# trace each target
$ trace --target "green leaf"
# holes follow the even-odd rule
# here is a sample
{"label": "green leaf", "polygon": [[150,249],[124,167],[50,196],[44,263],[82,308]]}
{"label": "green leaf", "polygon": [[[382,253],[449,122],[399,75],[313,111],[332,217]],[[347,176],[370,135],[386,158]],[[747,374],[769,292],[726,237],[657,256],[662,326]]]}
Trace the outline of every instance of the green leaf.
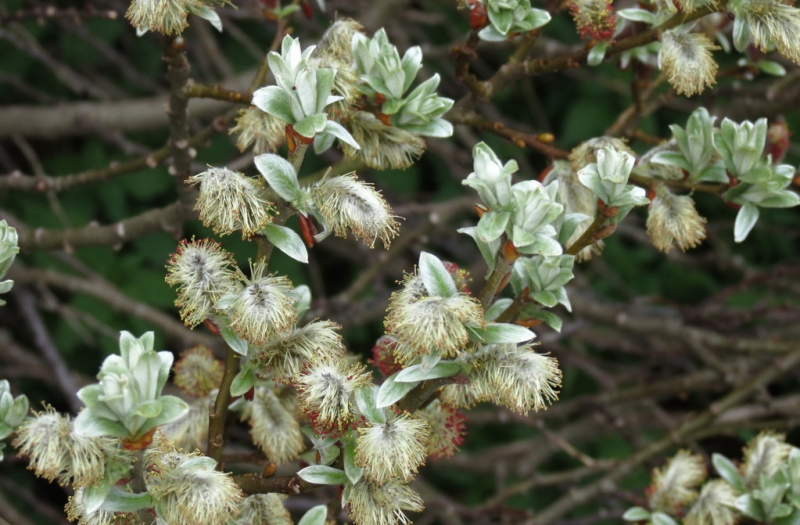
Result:
{"label": "green leaf", "polygon": [[607,50],[609,46],[609,42],[598,42],[589,52],[587,59],[587,64],[590,66],[596,66],[602,63],[604,59]]}
{"label": "green leaf", "polygon": [[369,385],[356,389],[354,394],[357,406],[362,415],[371,423],[378,423],[382,424],[386,422],[386,416],[384,410],[377,407],[377,398],[378,388],[374,385]]}
{"label": "green leaf", "polygon": [[348,432],[342,440],[343,450],[343,463],[345,472],[350,483],[355,484],[361,479],[363,472],[355,463],[355,455],[357,443],[357,440],[354,432]]}
{"label": "green leaf", "polygon": [[679,167],[688,171],[691,170],[691,166],[682,153],[670,151],[660,151],[651,158],[652,163],[675,166]]}
{"label": "green leaf", "polygon": [[650,517],[652,525],[678,525],[678,523],[675,519],[668,515],[664,513],[658,512],[654,512]]}
{"label": "green leaf", "polygon": [[230,320],[226,317],[218,317],[214,320],[216,321],[223,339],[233,351],[243,356],[247,356],[249,347],[248,341],[239,337],[229,329]]}
{"label": "green leaf", "polygon": [[764,513],[761,504],[750,494],[743,494],[736,499],[735,507],[743,514],[758,521],[764,521],[765,519]]}
{"label": "green leaf", "polygon": [[488,243],[498,239],[505,231],[511,216],[511,212],[495,211],[490,211],[485,213],[479,220],[477,228],[477,237],[480,241]]}
{"label": "green leaf", "polygon": [[198,10],[192,13],[206,20],[216,29],[220,32],[223,32],[223,28],[221,19],[214,9],[207,5],[204,5]]}
{"label": "green leaf", "polygon": [[534,333],[528,329],[522,326],[506,323],[488,323],[485,328],[466,326],[470,336],[470,340],[484,344],[511,343],[520,343],[531,340],[536,337]]}
{"label": "green leaf", "polygon": [[427,252],[421,252],[419,262],[419,274],[429,294],[447,298],[451,297],[457,294],[458,290],[452,277],[443,264],[437,257]]}
{"label": "green leaf", "polygon": [[254,105],[263,111],[284,121],[289,124],[293,124],[296,120],[291,108],[291,102],[290,95],[281,88],[277,86],[269,86],[258,89],[253,93],[252,102]]}
{"label": "green leaf", "polygon": [[149,508],[153,506],[153,500],[148,492],[134,493],[123,491],[116,487],[112,487],[101,507],[103,510],[111,512],[134,512],[145,508]]}
{"label": "green leaf", "polygon": [[341,141],[346,143],[355,149],[360,150],[360,146],[346,129],[336,122],[331,120],[327,120],[324,127],[324,133],[333,135]]}
{"label": "green leaf", "polygon": [[397,382],[395,378],[400,373],[398,372],[387,378],[379,389],[376,401],[376,406],[379,408],[384,408],[390,406],[401,399],[417,385],[417,383],[409,382]]}
{"label": "green leaf", "polygon": [[489,321],[493,321],[509,307],[513,302],[513,300],[509,298],[500,298],[495,301],[486,311],[484,316],[485,320]]}
{"label": "green leaf", "polygon": [[256,385],[255,367],[248,363],[241,368],[232,381],[230,389],[230,394],[235,397],[242,396]]}
{"label": "green leaf", "polygon": [[157,417],[161,413],[162,407],[159,400],[151,400],[140,403],[132,410],[132,414],[138,416],[143,417],[147,419]]}
{"label": "green leaf", "polygon": [[744,486],[744,482],[735,464],[722,454],[714,453],[712,456],[712,463],[715,469],[720,476],[739,492],[743,492],[745,488]]}
{"label": "green leaf", "polygon": [[274,154],[262,154],[254,158],[254,163],[259,171],[265,178],[270,187],[281,197],[288,202],[292,203],[300,200],[302,196],[302,191],[298,182],[297,175],[291,163],[279,156]]}
{"label": "green leaf", "polygon": [[308,116],[299,121],[295,122],[293,126],[295,132],[304,137],[311,138],[325,129],[327,121],[327,116],[324,112]]}
{"label": "green leaf", "polygon": [[655,15],[651,12],[644,9],[636,8],[628,8],[628,9],[617,10],[617,14],[621,17],[628,20],[639,22],[643,22],[649,25],[656,24]]}
{"label": "green leaf", "polygon": [[301,470],[296,474],[303,480],[310,483],[325,485],[342,485],[348,482],[347,474],[342,470],[323,465],[312,465]]}
{"label": "green leaf", "polygon": [[560,333],[563,323],[560,317],[549,311],[540,309],[532,310],[529,311],[523,310],[522,315],[530,318],[539,319],[556,331]]}
{"label": "green leaf", "polygon": [[646,509],[638,506],[627,509],[622,517],[624,519],[628,521],[642,521],[649,520],[651,513]]}
{"label": "green leaf", "polygon": [[318,505],[308,510],[299,521],[297,525],[325,525],[327,516],[327,509],[326,505]]}
{"label": "green leaf", "polygon": [[755,225],[759,217],[759,210],[755,205],[749,202],[745,202],[742,206],[737,214],[734,226],[734,239],[737,243],[745,240],[749,233]]}
{"label": "green leaf", "polygon": [[111,485],[104,482],[102,482],[95,485],[91,485],[84,488],[82,495],[82,501],[86,515],[90,515],[100,508],[106,499],[111,489]]}
{"label": "green leaf", "polygon": [[160,396],[159,401],[162,407],[161,413],[157,417],[146,420],[145,428],[139,429],[139,435],[140,435],[150,430],[154,427],[163,425],[169,423],[178,419],[188,412],[189,408],[187,403],[181,399],[175,396]]}
{"label": "green leaf", "polygon": [[90,437],[111,436],[124,438],[125,437],[130,437],[129,432],[121,422],[99,417],[93,414],[91,409],[87,408],[80,412],[75,418],[73,423],[75,432],[83,436]]}
{"label": "green leaf", "polygon": [[308,263],[308,254],[303,240],[295,231],[288,227],[272,224],[268,224],[261,230],[268,240],[277,248],[292,258],[303,263]]}
{"label": "green leaf", "polygon": [[780,64],[776,62],[767,60],[761,60],[756,63],[760,70],[765,73],[770,75],[782,77],[786,75],[786,69]]}
{"label": "green leaf", "polygon": [[398,372],[394,378],[395,382],[408,383],[410,382],[415,383],[427,380],[439,378],[450,377],[457,374],[461,368],[461,364],[454,361],[439,361],[438,363],[426,370],[420,364],[410,366]]}

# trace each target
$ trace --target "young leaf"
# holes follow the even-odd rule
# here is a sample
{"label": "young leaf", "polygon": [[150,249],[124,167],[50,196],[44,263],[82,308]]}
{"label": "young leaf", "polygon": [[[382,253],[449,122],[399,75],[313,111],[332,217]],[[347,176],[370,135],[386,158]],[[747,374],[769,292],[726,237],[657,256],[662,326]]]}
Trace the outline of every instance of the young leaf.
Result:
{"label": "young leaf", "polygon": [[273,224],[266,224],[262,230],[269,241],[277,248],[292,258],[303,263],[308,263],[308,255],[305,244],[301,237],[293,230],[287,227]]}
{"label": "young leaf", "polygon": [[247,356],[249,346],[247,341],[239,337],[229,329],[230,320],[226,317],[218,317],[214,320],[216,321],[223,339],[233,351],[243,356]]}
{"label": "young leaf", "polygon": [[278,155],[270,154],[263,154],[255,157],[254,162],[258,170],[265,178],[271,188],[281,197],[289,202],[294,202],[300,200],[302,196],[302,191],[298,183],[296,171],[289,162]]}
{"label": "young leaf", "polygon": [[712,456],[712,464],[719,475],[739,492],[744,492],[744,482],[735,464],[722,454],[714,453]]}
{"label": "young leaf", "polygon": [[644,521],[650,519],[650,513],[647,509],[637,506],[627,509],[622,517],[624,519],[628,521]]}
{"label": "young leaf", "polygon": [[231,396],[237,397],[243,395],[255,386],[256,380],[254,367],[246,363],[240,370],[234,378],[231,384],[230,390]]}
{"label": "young leaf", "polygon": [[426,380],[453,376],[460,371],[461,364],[453,361],[439,361],[436,365],[426,370],[420,365],[412,365],[397,373],[394,377],[394,381],[402,383],[415,383]]}
{"label": "young leaf", "polygon": [[325,525],[327,516],[327,509],[326,505],[318,505],[308,510],[299,521],[297,525]]}
{"label": "young leaf", "polygon": [[534,333],[526,328],[521,326],[507,323],[488,323],[485,328],[470,326],[465,327],[470,334],[470,340],[484,344],[507,343],[521,343],[532,339],[536,337]]}
{"label": "young leaf", "polygon": [[384,408],[393,404],[401,399],[416,386],[417,382],[397,382],[396,378],[399,372],[386,379],[379,389],[376,401],[376,406],[379,408]]}
{"label": "young leaf", "polygon": [[310,483],[325,485],[339,485],[347,483],[348,479],[344,471],[339,469],[323,465],[312,465],[301,470],[297,473],[300,478]]}
{"label": "young leaf", "polygon": [[355,484],[361,479],[363,472],[355,463],[355,452],[357,443],[357,439],[354,432],[350,432],[342,439],[343,451],[343,458],[344,470],[351,484]]}
{"label": "young leaf", "polygon": [[447,298],[457,294],[458,290],[452,277],[443,264],[437,257],[427,252],[420,253],[419,268],[419,273],[427,291],[431,294]]}
{"label": "young leaf", "polygon": [[384,410],[376,407],[378,389],[373,384],[355,389],[355,399],[359,410],[369,422],[382,424],[386,422],[386,418]]}
{"label": "young leaf", "polygon": [[86,515],[93,513],[100,508],[106,499],[111,489],[111,485],[104,481],[84,488],[82,495],[82,503],[85,509]]}

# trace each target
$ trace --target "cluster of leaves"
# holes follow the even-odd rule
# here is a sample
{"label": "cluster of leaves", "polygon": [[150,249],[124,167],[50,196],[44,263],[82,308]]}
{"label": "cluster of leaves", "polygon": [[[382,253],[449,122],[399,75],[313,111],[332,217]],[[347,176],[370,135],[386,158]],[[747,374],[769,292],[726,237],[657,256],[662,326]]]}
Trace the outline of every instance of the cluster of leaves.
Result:
{"label": "cluster of leaves", "polygon": [[785,442],[784,436],[770,432],[762,432],[745,447],[743,460],[739,466],[723,455],[714,453],[711,460],[719,478],[709,479],[702,457],[682,450],[661,468],[654,470],[652,483],[647,492],[649,508],[633,507],[627,510],[623,517],[628,521],[652,523],[656,525],[703,525],[710,524],[719,525],[732,524],[744,518],[771,525],[788,525],[800,521],[800,449]]}

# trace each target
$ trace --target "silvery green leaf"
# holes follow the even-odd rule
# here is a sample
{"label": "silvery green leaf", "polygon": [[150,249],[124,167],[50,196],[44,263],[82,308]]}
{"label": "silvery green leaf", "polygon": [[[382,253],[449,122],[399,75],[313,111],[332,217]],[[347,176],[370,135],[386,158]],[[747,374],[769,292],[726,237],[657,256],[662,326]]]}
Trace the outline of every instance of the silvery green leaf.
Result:
{"label": "silvery green leaf", "polygon": [[539,303],[546,307],[551,308],[558,304],[558,298],[555,292],[547,290],[539,290],[541,291],[532,292],[530,296]]}
{"label": "silvery green leaf", "polygon": [[489,275],[493,270],[496,264],[497,256],[500,246],[500,240],[497,238],[487,244],[478,238],[477,227],[466,227],[456,230],[460,233],[465,234],[473,238],[479,250],[487,265],[487,275]]}
{"label": "silvery green leaf", "polygon": [[644,9],[636,8],[628,8],[628,9],[617,10],[617,14],[621,17],[628,20],[639,22],[643,22],[652,26],[655,22],[655,15],[651,12]]}
{"label": "silvery green leaf", "polygon": [[357,150],[361,150],[360,146],[346,129],[338,123],[331,120],[327,120],[324,127],[324,132],[332,135]]}
{"label": "silvery green leaf", "polygon": [[446,298],[452,297],[458,293],[458,289],[452,277],[443,264],[435,255],[423,251],[420,255],[419,264],[419,274],[426,289],[431,295],[435,295]]}
{"label": "silvery green leaf", "polygon": [[323,465],[312,465],[297,472],[298,476],[305,481],[311,483],[325,485],[341,485],[347,483],[348,479],[346,474],[343,470]]}
{"label": "silvery green leaf", "polygon": [[[317,88],[317,78],[316,69],[307,67],[300,70],[295,79],[295,93],[304,114],[306,117],[320,113],[317,109],[317,99],[318,95]],[[324,96],[327,97],[327,92]]]}
{"label": "silvery green leaf", "polygon": [[322,134],[317,134],[314,138],[313,146],[315,153],[320,154],[329,149],[333,144],[336,138],[335,136],[329,133],[324,133]]}
{"label": "silvery green leaf", "polygon": [[512,216],[511,212],[503,211],[489,211],[484,213],[479,220],[477,228],[477,238],[483,242],[489,243],[498,239],[505,231]]}
{"label": "silvery green leaf", "polygon": [[242,396],[256,385],[255,369],[249,362],[248,364],[243,365],[232,381],[230,391],[231,396],[235,397]]}
{"label": "silvery green leaf", "polygon": [[80,435],[87,437],[91,437],[110,436],[123,438],[130,437],[129,433],[125,427],[121,422],[108,419],[96,416],[92,413],[92,410],[87,408],[81,411],[75,418],[73,424],[75,432]]}
{"label": "silvery green leaf", "polygon": [[747,49],[750,39],[750,31],[744,16],[736,16],[734,20],[733,29],[733,38],[734,48],[738,51],[742,53]]}
{"label": "silvery green leaf", "polygon": [[745,202],[738,212],[735,220],[734,229],[734,238],[735,242],[741,242],[745,240],[749,233],[755,225],[759,217],[759,210],[753,203]]}
{"label": "silvery green leaf", "polygon": [[488,323],[485,328],[470,326],[465,327],[470,335],[470,340],[484,344],[511,343],[520,343],[531,340],[536,337],[534,333],[525,327],[508,323]]}
{"label": "silvery green leaf", "polygon": [[139,416],[147,419],[156,417],[160,415],[162,408],[160,402],[157,400],[149,400],[138,404],[135,408],[133,408],[131,413],[136,416]]}
{"label": "silvery green leaf", "polygon": [[189,469],[193,469],[212,470],[216,467],[217,461],[210,457],[200,455],[202,456],[191,456],[181,461],[181,467]]}
{"label": "silvery green leaf", "polygon": [[736,466],[733,462],[723,455],[715,452],[712,456],[712,463],[717,473],[729,484],[739,492],[743,492],[745,488],[744,486],[744,482]]}
{"label": "silvery green leaf", "polygon": [[402,383],[416,383],[427,380],[454,376],[461,370],[461,364],[453,361],[439,361],[436,365],[426,370],[420,364],[410,366],[398,372],[394,377],[394,381]]}
{"label": "silvery green leaf", "polygon": [[303,194],[297,179],[297,175],[291,163],[279,156],[274,154],[262,154],[254,158],[254,162],[258,170],[265,178],[270,187],[281,197],[285,200],[291,203],[301,200]]}
{"label": "silvery green leaf", "polygon": [[551,20],[551,16],[548,11],[536,8],[530,8],[521,22],[517,22],[516,27],[521,32],[536,29],[545,25]]}
{"label": "silvery green leaf", "polygon": [[562,287],[555,291],[556,296],[559,304],[563,305],[567,311],[572,312],[571,304],[567,295],[566,288]]}
{"label": "silvery green leaf", "polygon": [[641,507],[636,506],[626,510],[622,517],[624,519],[628,521],[644,521],[649,519],[651,514],[648,510]]}
{"label": "silvery green leaf", "polygon": [[800,506],[797,505],[797,500],[790,495],[786,497],[796,506],[791,511],[789,515],[785,517],[776,519],[772,521],[772,525],[800,525]]}
{"label": "silvery green leaf", "polygon": [[673,518],[665,513],[659,512],[653,512],[650,517],[651,523],[654,525],[679,525],[677,521]]}
{"label": "silvery green leaf", "polygon": [[562,322],[561,318],[549,311],[540,309],[536,309],[529,312],[523,311],[522,315],[527,318],[539,319],[556,331],[561,332],[563,322]]}
{"label": "silvery green leaf", "polygon": [[192,13],[206,20],[216,29],[220,32],[223,32],[223,28],[221,19],[214,9],[207,5],[204,5],[198,10]]}
{"label": "silvery green leaf", "polygon": [[479,31],[478,35],[480,39],[485,41],[496,42],[501,42],[507,40],[507,35],[499,32],[493,25],[488,25]]}
{"label": "silvery green leaf", "polygon": [[397,382],[395,379],[398,373],[396,373],[386,379],[379,389],[376,401],[376,406],[379,408],[384,408],[390,406],[401,399],[416,386],[417,383],[407,382]]}
{"label": "silvery green leaf", "polygon": [[604,41],[602,42],[598,42],[589,52],[587,58],[587,64],[590,66],[596,66],[602,63],[604,59],[607,50],[609,46],[609,42]]}
{"label": "silvery green leaf", "polygon": [[297,525],[325,525],[327,516],[327,509],[326,505],[318,505],[308,510],[299,521]]}
{"label": "silvery green leaf", "polygon": [[226,317],[217,317],[216,320],[221,336],[228,346],[239,355],[247,356],[249,348],[248,340],[238,337],[229,327],[230,319]]}
{"label": "silvery green leaf", "polygon": [[767,60],[759,60],[756,64],[762,72],[770,75],[782,77],[786,75],[786,69],[780,64],[776,62]]}
{"label": "silvery green leaf", "polygon": [[106,499],[111,490],[111,485],[105,482],[101,482],[97,484],[84,487],[82,494],[82,500],[81,502],[85,510],[86,515],[90,515],[100,508]]}
{"label": "silvery green leaf", "polygon": [[498,298],[485,312],[485,320],[489,321],[493,321],[510,306],[513,302],[513,300],[509,298]]}
{"label": "silvery green leaf", "polygon": [[308,263],[308,255],[305,244],[301,237],[292,229],[287,227],[273,224],[268,224],[260,230],[274,246],[292,258],[303,263]]}
{"label": "silvery green leaf", "polygon": [[424,124],[405,124],[397,127],[419,135],[437,138],[447,138],[453,135],[453,125],[448,121],[441,118],[435,118]]}
{"label": "silvery green leaf", "polygon": [[489,4],[487,11],[488,17],[491,23],[491,26],[495,28],[499,33],[506,35],[511,28],[513,21],[513,17],[514,15],[513,10],[505,8],[496,8],[493,4]]}
{"label": "silvery green leaf", "polygon": [[403,93],[408,90],[416,76],[422,66],[422,52],[420,46],[413,46],[406,51],[401,62],[401,66],[404,73],[404,82],[402,91]]}
{"label": "silvery green leaf", "polygon": [[291,96],[278,86],[267,86],[254,91],[252,99],[252,103],[261,110],[290,124],[294,123],[296,119],[292,111]]}
{"label": "silvery green leaf", "polygon": [[324,113],[318,113],[306,117],[298,121],[293,124],[294,131],[300,135],[307,138],[311,138],[325,130],[327,121],[327,115]]}
{"label": "silvery green leaf", "polygon": [[775,520],[788,517],[793,512],[793,507],[787,504],[783,503],[779,503],[770,510],[768,518],[773,524]]}
{"label": "silvery green leaf", "polygon": [[139,429],[139,435],[143,434],[155,427],[169,423],[178,419],[188,412],[189,406],[185,401],[175,396],[168,395],[159,397],[159,402],[161,405],[161,412],[157,417],[148,419],[145,424],[146,428]]}
{"label": "silvery green leaf", "polygon": [[421,356],[419,363],[416,363],[416,360],[412,361],[412,364],[420,364],[421,370],[426,371],[430,370],[433,367],[440,362],[442,358],[438,350],[434,350],[429,354]]}
{"label": "silvery green leaf", "polygon": [[724,163],[718,160],[713,163],[701,171],[697,176],[692,178],[692,180],[713,182],[722,183],[728,183],[728,178]]}
{"label": "silvery green leaf", "polygon": [[692,170],[690,165],[682,153],[671,151],[660,151],[654,155],[649,161],[653,163],[676,166],[688,171]]}
{"label": "silvery green leaf", "polygon": [[322,112],[326,106],[341,99],[342,97],[331,99],[331,92],[335,76],[335,70],[328,68],[319,68],[315,70],[316,78],[316,99],[314,112]]}
{"label": "silvery green leaf", "polygon": [[758,207],[773,208],[787,208],[797,206],[800,202],[800,196],[792,190],[782,190],[777,192],[765,192],[764,196],[757,201]]}
{"label": "silvery green leaf", "polygon": [[116,487],[112,487],[107,495],[101,507],[103,510],[111,512],[135,512],[141,509],[148,508],[152,508],[153,504],[153,500],[148,492],[135,493],[124,491]]}
{"label": "silvery green leaf", "polygon": [[298,285],[293,289],[286,293],[295,300],[295,309],[297,313],[297,318],[301,319],[310,308],[311,298],[312,298],[310,288],[306,285]]}
{"label": "silvery green leaf", "polygon": [[[529,255],[558,256],[563,253],[563,247],[557,240],[545,234],[543,229],[539,234],[535,235],[532,243],[524,245],[515,245],[518,251],[523,254]],[[551,229],[553,227],[548,225]]]}
{"label": "silvery green leaf", "polygon": [[757,521],[763,521],[767,518],[764,515],[763,509],[760,503],[750,494],[747,493],[737,497],[735,505],[736,509],[743,514]]}
{"label": "silvery green leaf", "polygon": [[374,385],[369,385],[356,389],[354,394],[357,406],[362,415],[371,423],[375,423],[382,424],[386,422],[386,415],[384,410],[376,407],[377,401],[378,388]]}
{"label": "silvery green leaf", "polygon": [[355,432],[349,432],[342,438],[343,454],[343,466],[348,479],[351,484],[355,484],[361,479],[363,472],[355,463],[355,456],[357,441]]}

